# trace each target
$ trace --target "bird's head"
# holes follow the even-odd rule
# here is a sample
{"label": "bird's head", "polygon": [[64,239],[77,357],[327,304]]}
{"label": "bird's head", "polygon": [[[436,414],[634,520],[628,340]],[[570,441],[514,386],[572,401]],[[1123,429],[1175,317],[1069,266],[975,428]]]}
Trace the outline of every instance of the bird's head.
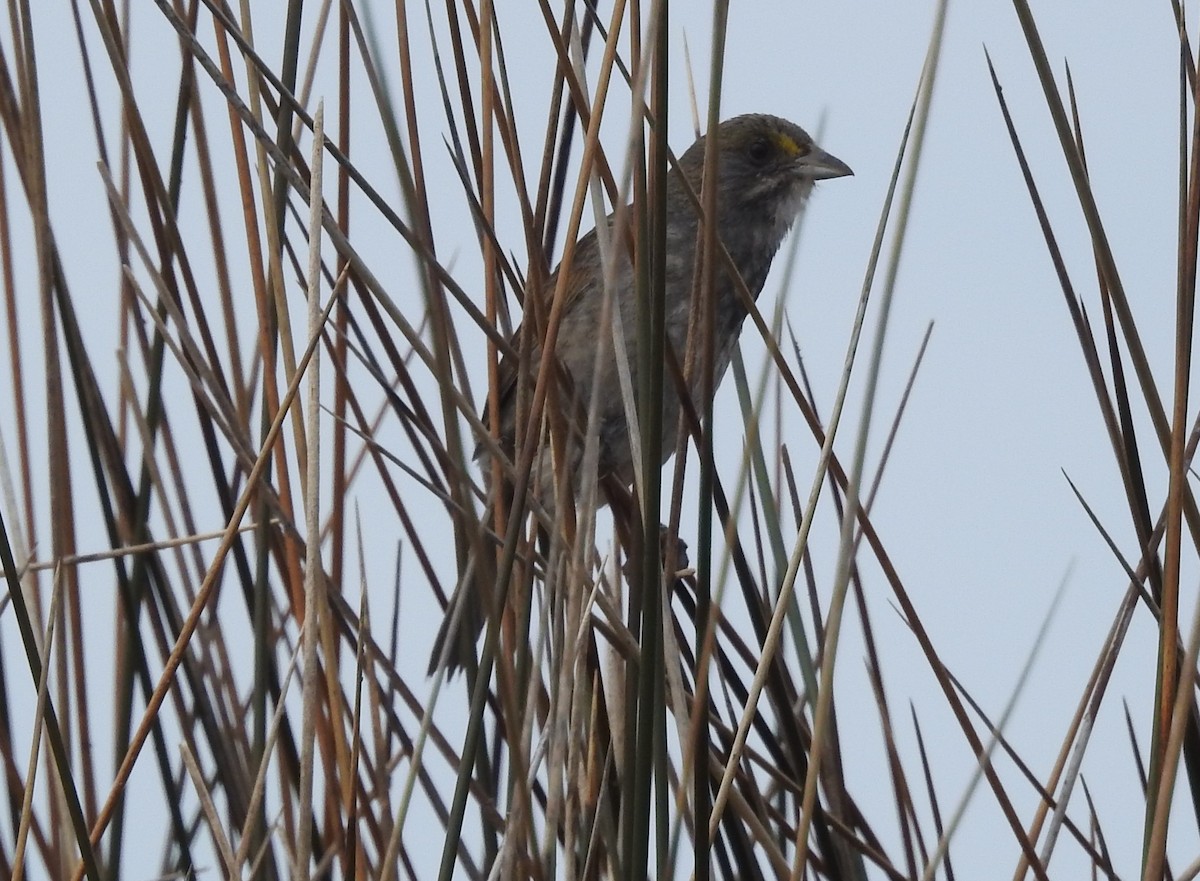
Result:
{"label": "bird's head", "polygon": [[[842,161],[818,147],[802,128],[782,118],[765,114],[746,114],[720,123],[716,131],[718,158],[718,199],[723,217],[744,215],[747,223],[769,219],[780,237],[793,222],[816,181],[852,175],[852,170]],[[680,169],[698,192],[703,173],[706,137],[701,137],[680,158]]]}

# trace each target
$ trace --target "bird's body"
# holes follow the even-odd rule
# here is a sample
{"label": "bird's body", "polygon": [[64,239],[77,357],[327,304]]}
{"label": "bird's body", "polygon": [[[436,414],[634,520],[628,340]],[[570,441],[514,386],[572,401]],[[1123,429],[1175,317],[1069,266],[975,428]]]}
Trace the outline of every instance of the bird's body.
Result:
{"label": "bird's body", "polygon": [[[800,127],[775,116],[752,114],[725,121],[717,129],[717,235],[753,298],[762,290],[775,253],[801,210],[815,181],[852,174],[844,163],[819,149]],[[610,323],[601,322],[604,312],[603,256],[594,229],[577,242],[554,352],[566,378],[571,426],[583,424],[574,414],[586,414],[595,394],[596,419],[588,430],[598,435],[599,477],[611,475],[625,485],[633,483],[633,459]],[[687,184],[698,197],[702,193],[705,138],[701,137],[683,154],[667,181],[665,329],[670,344],[682,365],[692,319],[699,217]],[[734,281],[719,256],[714,254],[714,389],[728,366],[747,313]],[[638,389],[636,349],[637,308],[632,263],[619,241],[612,242],[619,249],[613,284],[613,309],[619,313],[633,389]],[[515,453],[517,393],[516,361],[510,357],[501,365],[500,446],[511,458]],[[661,463],[675,451],[681,401],[668,377],[663,396]],[[702,395],[701,370],[692,370],[686,380],[694,402]],[[545,498],[551,474],[548,455],[542,457],[537,478]],[[578,433],[570,447],[570,472],[575,472],[583,452]],[[539,364],[541,346],[531,340],[528,364]],[[445,623],[436,643],[431,669],[435,668],[445,636]],[[553,291],[558,281],[557,269],[546,287]],[[458,643],[470,652],[475,639]],[[451,669],[462,660],[452,651]],[[478,632],[479,619],[465,626]],[[597,366],[597,346],[603,346]]]}

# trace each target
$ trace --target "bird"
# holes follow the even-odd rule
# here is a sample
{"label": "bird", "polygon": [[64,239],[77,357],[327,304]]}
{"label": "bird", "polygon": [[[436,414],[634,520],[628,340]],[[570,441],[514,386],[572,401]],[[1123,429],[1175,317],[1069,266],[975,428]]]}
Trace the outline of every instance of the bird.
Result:
{"label": "bird", "polygon": [[[665,333],[682,365],[694,306],[700,219],[692,193],[702,194],[707,138],[716,137],[716,233],[752,298],[762,291],[774,257],[817,182],[854,174],[846,163],[820,148],[803,128],[777,115],[754,113],[729,118],[687,148],[667,177],[665,206]],[[569,419],[575,441],[568,445],[568,473],[577,474],[583,451],[580,434],[595,432],[599,445],[598,477],[613,479],[626,488],[634,482],[634,458],[611,332],[603,323],[605,255],[595,229],[578,240],[569,270],[554,353],[567,387],[558,399],[572,402],[570,413],[585,413],[594,405],[595,420]],[[747,311],[724,262],[714,258],[713,391],[731,361]],[[612,286],[612,310],[619,313],[632,389],[639,388],[636,356],[637,292],[633,263],[618,236],[608,236],[613,247],[621,248]],[[518,359],[508,354],[499,364],[500,449],[512,460],[516,451]],[[477,595],[459,615],[458,629],[447,657],[448,673],[464,666],[484,623],[482,598]],[[674,453],[682,404],[669,371],[665,374],[660,466]],[[431,675],[438,667],[463,586],[491,590],[478,579],[467,579],[447,609],[428,667]],[[688,392],[702,413],[703,371],[694,369],[686,379]],[[553,472],[548,454],[543,451],[531,482],[548,486]],[[530,356],[520,362],[536,372],[542,353],[539,340],[524,339]],[[549,277],[546,290],[556,289],[561,266]],[[520,329],[514,333],[513,350],[523,338]],[[613,234],[615,211],[605,223]],[[480,445],[475,458],[486,458]],[[485,482],[491,469],[484,461]]]}

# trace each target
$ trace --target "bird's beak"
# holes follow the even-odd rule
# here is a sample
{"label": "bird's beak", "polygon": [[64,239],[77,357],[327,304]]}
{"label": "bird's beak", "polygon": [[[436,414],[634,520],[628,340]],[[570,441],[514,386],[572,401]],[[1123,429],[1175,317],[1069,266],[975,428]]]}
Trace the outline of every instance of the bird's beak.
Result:
{"label": "bird's beak", "polygon": [[828,153],[814,146],[813,149],[799,161],[798,166],[804,175],[814,180],[822,180],[854,175],[852,169],[845,163]]}

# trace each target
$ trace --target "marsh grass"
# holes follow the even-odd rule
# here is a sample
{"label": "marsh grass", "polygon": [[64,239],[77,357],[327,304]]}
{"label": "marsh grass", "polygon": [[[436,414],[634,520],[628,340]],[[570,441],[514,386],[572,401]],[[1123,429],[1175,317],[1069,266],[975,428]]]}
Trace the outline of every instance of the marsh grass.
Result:
{"label": "marsh grass", "polygon": [[[1046,62],[1029,9],[1016,3],[1096,249],[1101,325],[1059,262],[1055,263],[1122,472],[1144,559],[1127,563],[1132,587],[1050,775],[1029,770],[941,660],[869,515],[905,405],[874,400],[890,306],[936,75],[944,10],[939,8],[867,267],[839,390],[824,417],[781,312],[746,322],[770,353],[762,373],[733,365],[744,447],[714,450],[703,407],[686,412],[681,453],[662,471],[648,451],[632,496],[603,511],[585,501],[618,492],[560,472],[553,519],[518,491],[510,508],[486,504],[479,466],[527,486],[535,445],[473,463],[512,328],[551,333],[558,297],[546,281],[580,234],[618,204],[641,254],[660,232],[667,116],[690,113],[671,103],[662,5],[534,4],[497,14],[490,3],[390,7],[290,2],[278,32],[265,33],[250,4],[168,3],[121,8],[99,1],[72,7],[80,42],[40,45],[29,2],[12,4],[0,75],[0,264],[7,315],[1,556],[7,581],[0,677],[0,742],[9,808],[0,840],[0,876],[26,877],[408,877],[682,877],[953,878],[953,833],[969,794],[942,802],[927,730],[887,694],[888,646],[875,644],[863,579],[886,591],[921,647],[959,737],[979,759],[979,779],[1007,821],[995,834],[1021,854],[1013,876],[1045,878],[1054,846],[1070,842],[1102,877],[1115,877],[1094,813],[1078,825],[1064,809],[1077,792],[1075,770],[1130,616],[1150,610],[1161,622],[1160,701],[1145,777],[1147,878],[1161,878],[1174,768],[1182,757],[1193,805],[1200,806],[1200,739],[1193,696],[1198,627],[1178,622],[1179,554],[1200,544],[1200,519],[1185,476],[1195,444],[1186,409],[1200,193],[1192,50],[1182,38],[1179,340],[1173,406],[1153,383],[1087,181],[1082,132]],[[847,620],[862,630],[887,799],[850,790],[845,770],[863,758],[841,746],[833,677]],[[436,617],[461,574],[481,569],[501,587],[475,667],[453,682],[424,673]],[[47,184],[61,150],[92,151],[108,199],[88,243],[58,240]],[[90,112],[77,115],[71,144],[47,139],[38,83],[53,53],[73,53]],[[646,401],[677,379],[654,331],[662,268],[643,261],[639,348]],[[530,427],[557,443],[563,429],[553,365],[525,362]],[[526,40],[551,47],[544,106],[511,88],[507,65]],[[694,61],[710,103],[689,110],[702,130],[719,119],[725,7],[716,3],[712,57]],[[1160,512],[1145,492],[1143,462],[1162,455],[1172,488]],[[862,407],[840,433],[850,373],[867,377]],[[1132,437],[1133,396],[1150,408],[1155,438]],[[659,521],[689,542],[687,567],[670,540],[663,574]],[[1032,819],[1014,807],[1014,784],[1041,799]],[[663,427],[641,418],[638,444],[652,452]],[[109,277],[72,259],[99,247]],[[813,557],[838,561],[831,585],[818,578]],[[810,436],[782,438],[780,425],[798,417]],[[912,726],[919,749],[904,750],[895,731]],[[883,456],[868,462],[868,441],[881,437]],[[1038,215],[1053,254],[1056,232]]]}

